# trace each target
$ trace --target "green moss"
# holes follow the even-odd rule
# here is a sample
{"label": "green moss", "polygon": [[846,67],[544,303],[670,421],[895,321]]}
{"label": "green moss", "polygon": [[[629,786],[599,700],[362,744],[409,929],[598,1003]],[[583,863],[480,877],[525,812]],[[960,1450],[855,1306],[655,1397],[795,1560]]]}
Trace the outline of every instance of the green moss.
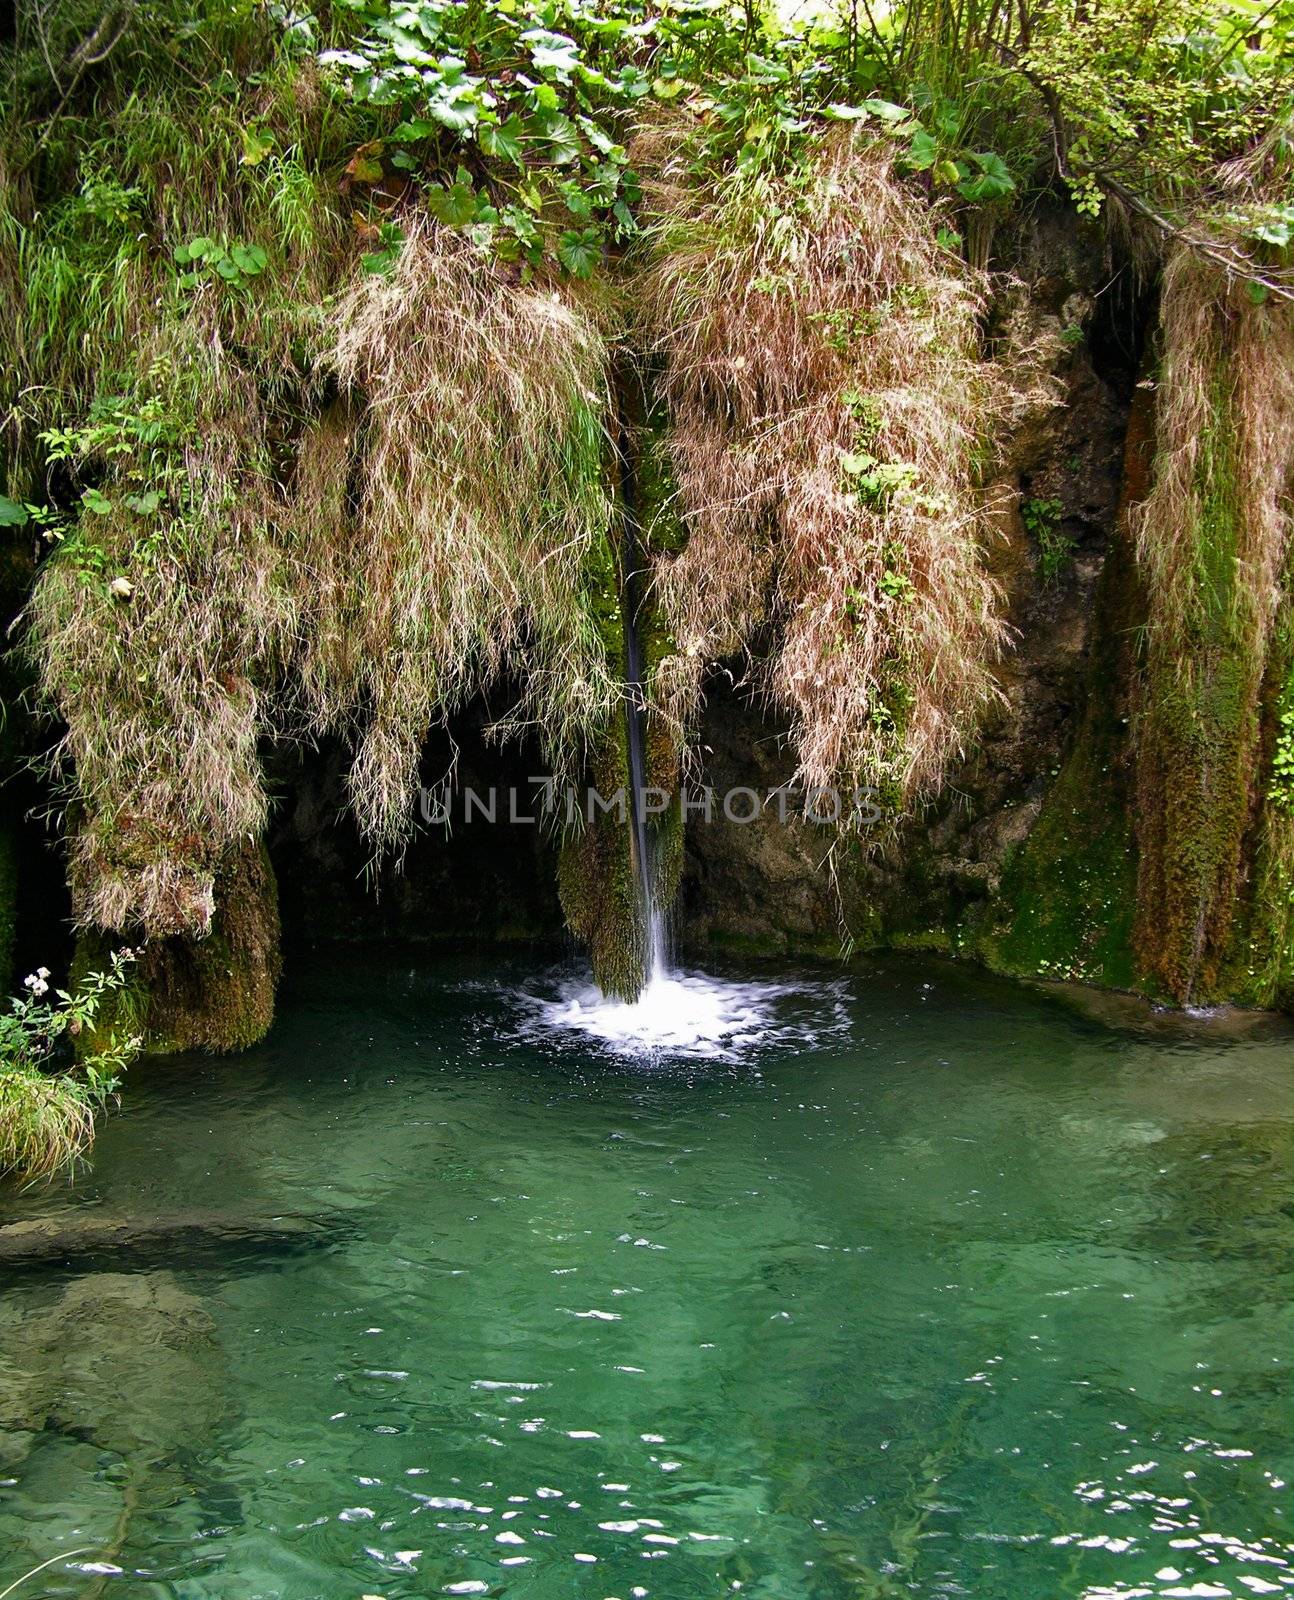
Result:
{"label": "green moss", "polygon": [[1294,801],[1287,788],[1283,762],[1288,759],[1286,743],[1294,716],[1294,599],[1288,599],[1275,635],[1261,715],[1265,745],[1258,770],[1271,773],[1247,846],[1253,865],[1241,889],[1219,984],[1222,993],[1239,1003],[1294,1010]]}
{"label": "green moss", "polygon": [[661,410],[652,411],[638,435],[639,456],[636,464],[640,535],[645,550],[652,555],[678,553],[686,543],[687,532],[678,513],[678,502],[669,449],[667,419]]}
{"label": "green moss", "polygon": [[1120,732],[1099,712],[1087,718],[1033,829],[1008,862],[1000,884],[995,921],[971,933],[971,944],[994,968],[1015,974],[1081,979],[1121,988],[1132,987],[1136,978],[1131,939],[1136,889],[1135,848],[1123,774]]}

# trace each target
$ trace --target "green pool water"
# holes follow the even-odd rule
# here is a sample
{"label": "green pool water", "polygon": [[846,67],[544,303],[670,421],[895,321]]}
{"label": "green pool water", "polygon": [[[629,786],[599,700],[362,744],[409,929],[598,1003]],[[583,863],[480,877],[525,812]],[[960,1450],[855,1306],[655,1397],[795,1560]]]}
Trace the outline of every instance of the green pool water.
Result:
{"label": "green pool water", "polygon": [[[524,1600],[918,1597],[1243,1596],[1294,1592],[1289,1480],[1294,1473],[1294,1033],[1277,1021],[1171,1020],[1130,1010],[1116,1026],[1066,1001],[932,963],[896,961],[844,979],[731,973],[727,1003],[749,1004],[736,1043],[630,1054],[565,1027],[553,979],[522,966],[391,961],[297,976],[269,1041],[242,1058],[142,1064],[76,1189],[2,1195],[7,1219],[94,1209],[101,1215],[321,1219],[324,1236],[295,1251],[252,1242],[0,1272],[0,1336],[34,1373],[9,1374],[8,1431],[0,1434],[0,1587],[57,1555],[15,1595],[270,1598],[495,1595]],[[39,1387],[42,1427],[13,1428],[26,1381]]]}

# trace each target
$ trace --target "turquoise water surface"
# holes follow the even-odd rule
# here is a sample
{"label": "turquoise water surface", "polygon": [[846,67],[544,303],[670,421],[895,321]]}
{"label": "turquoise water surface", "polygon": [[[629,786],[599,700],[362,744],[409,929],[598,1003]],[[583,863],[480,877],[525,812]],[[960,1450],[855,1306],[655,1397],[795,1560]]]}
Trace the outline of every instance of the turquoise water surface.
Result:
{"label": "turquoise water surface", "polygon": [[[92,1210],[100,1216],[197,1217],[213,1241],[0,1272],[0,1331],[10,1364],[0,1440],[0,1587],[57,1555],[16,1594],[297,1600],[483,1594],[518,1600],[917,1597],[1242,1596],[1294,1593],[1289,1481],[1294,1473],[1294,1032],[1276,1021],[1171,1020],[1133,1009],[1105,1022],[1064,1000],[930,962],[896,961],[844,978],[736,973],[721,999],[742,1023],[699,1049],[631,1050],[582,1029],[568,975],[395,960],[319,970],[291,984],[270,1040],[243,1057],[141,1064],[76,1189],[3,1194],[5,1219]],[[295,1248],[221,1237],[220,1223],[309,1217],[322,1231]]]}

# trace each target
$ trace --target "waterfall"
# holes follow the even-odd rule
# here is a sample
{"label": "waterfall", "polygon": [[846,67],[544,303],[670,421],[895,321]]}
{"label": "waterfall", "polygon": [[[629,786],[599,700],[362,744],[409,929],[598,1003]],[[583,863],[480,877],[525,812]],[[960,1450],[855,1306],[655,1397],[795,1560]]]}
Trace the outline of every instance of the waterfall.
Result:
{"label": "waterfall", "polygon": [[646,698],[640,642],[637,629],[639,598],[639,551],[636,531],[627,491],[623,555],[622,610],[625,640],[628,772],[630,784],[629,804],[646,951],[645,986],[649,987],[666,971],[665,915],[656,896],[653,852],[650,845],[644,803],[647,784],[645,746]]}

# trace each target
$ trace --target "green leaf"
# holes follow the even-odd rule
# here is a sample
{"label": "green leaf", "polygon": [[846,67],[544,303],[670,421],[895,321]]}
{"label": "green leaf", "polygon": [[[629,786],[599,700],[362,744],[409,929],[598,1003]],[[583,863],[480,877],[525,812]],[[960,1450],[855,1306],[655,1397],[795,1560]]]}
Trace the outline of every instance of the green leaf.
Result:
{"label": "green leaf", "polygon": [[438,132],[437,124],[425,118],[415,118],[400,123],[392,132],[390,138],[395,141],[414,142],[431,137]]}
{"label": "green leaf", "polygon": [[456,133],[464,133],[476,126],[480,115],[480,106],[473,92],[441,95],[427,104],[427,114],[442,126]]}
{"label": "green leaf", "polygon": [[231,248],[230,256],[234,264],[241,272],[250,276],[254,276],[264,271],[268,258],[264,250],[255,245],[249,246],[237,244]]}
{"label": "green leaf", "polygon": [[459,182],[449,187],[434,188],[428,192],[427,204],[433,215],[446,226],[461,227],[475,220],[477,205],[475,192],[469,185]]}
{"label": "green leaf", "polygon": [[156,491],[147,491],[137,495],[126,495],[125,503],[129,509],[139,515],[150,515],[157,511],[161,504],[161,494]]}
{"label": "green leaf", "polygon": [[970,152],[969,159],[979,170],[957,184],[957,191],[967,200],[982,203],[1004,198],[1015,191],[1015,182],[1001,157],[993,152]]}
{"label": "green leaf", "polygon": [[783,83],[789,80],[791,75],[789,69],[781,64],[752,53],[746,57],[746,80],[754,85],[765,86]]}
{"label": "green leaf", "polygon": [[112,502],[96,489],[91,488],[85,490],[81,497],[82,505],[89,511],[100,516],[109,514],[113,508]]}
{"label": "green leaf", "polygon": [[543,124],[543,137],[551,147],[550,161],[556,165],[566,165],[579,161],[583,152],[577,130],[569,118],[559,115],[550,117]]}
{"label": "green leaf", "polygon": [[614,86],[619,95],[625,99],[634,100],[642,98],[651,92],[651,79],[639,67],[628,65],[622,68]]}
{"label": "green leaf", "polygon": [[840,103],[834,103],[823,108],[822,115],[831,120],[848,121],[866,119],[870,114],[866,107]]}
{"label": "green leaf", "polygon": [[532,29],[520,35],[520,42],[529,46],[532,60],[539,71],[552,70],[560,77],[567,78],[576,66],[579,48],[575,41],[565,35],[540,29]]}
{"label": "green leaf", "polygon": [[911,114],[905,107],[880,99],[870,98],[863,102],[863,108],[887,124],[895,125],[909,120]]}
{"label": "green leaf", "polygon": [[917,128],[913,135],[906,158],[907,164],[915,170],[920,171],[930,169],[938,159],[938,141],[930,132],[923,128]]}
{"label": "green leaf", "polygon": [[220,247],[212,240],[204,236],[198,236],[189,241],[187,248],[190,259],[200,260],[220,254]]}
{"label": "green leaf", "polygon": [[25,506],[4,496],[0,496],[0,526],[22,526],[29,520],[29,514]]}
{"label": "green leaf", "polygon": [[560,237],[557,248],[558,257],[562,264],[572,276],[583,279],[590,278],[600,260],[599,236],[597,229],[587,229],[579,232],[569,230]]}
{"label": "green leaf", "polygon": [[272,150],[275,142],[273,134],[258,128],[242,129],[243,154],[240,160],[240,165],[255,166],[265,159]]}
{"label": "green leaf", "polygon": [[387,276],[393,269],[399,258],[399,248],[389,248],[381,251],[366,253],[360,258],[365,273],[377,276]]}
{"label": "green leaf", "polygon": [[557,186],[567,213],[582,220],[588,219],[591,215],[592,199],[577,182],[565,182]]}
{"label": "green leaf", "polygon": [[240,270],[233,260],[228,256],[223,256],[215,262],[216,272],[226,281],[232,283],[238,282],[241,278]]}
{"label": "green leaf", "polygon": [[523,123],[519,116],[513,114],[502,124],[484,122],[479,126],[478,140],[483,151],[488,155],[521,166],[524,160],[522,140],[524,131]]}

